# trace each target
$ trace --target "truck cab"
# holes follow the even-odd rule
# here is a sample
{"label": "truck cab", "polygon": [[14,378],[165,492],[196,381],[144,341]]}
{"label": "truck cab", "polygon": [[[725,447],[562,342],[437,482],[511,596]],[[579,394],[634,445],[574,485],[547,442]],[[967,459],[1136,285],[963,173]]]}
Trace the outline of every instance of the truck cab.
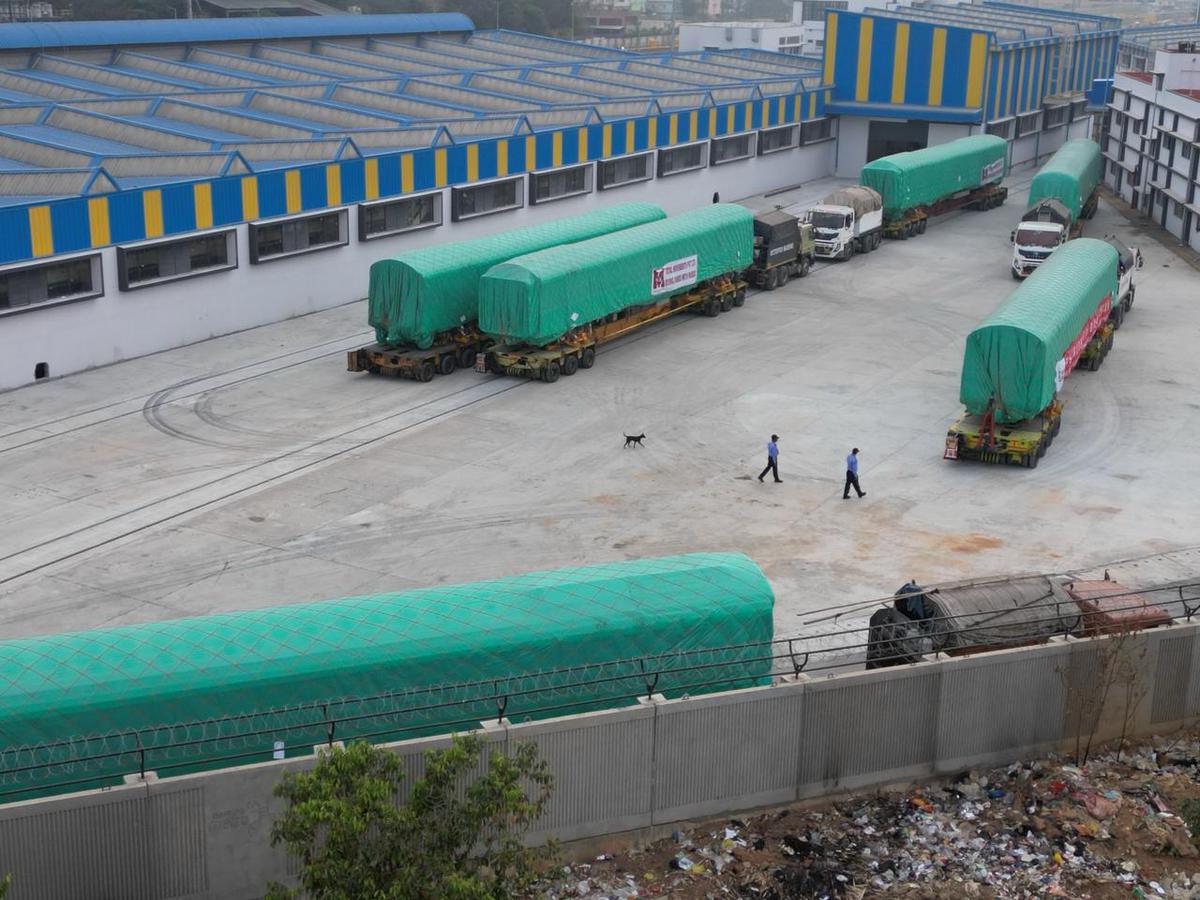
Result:
{"label": "truck cab", "polygon": [[754,245],[752,265],[746,272],[749,281],[759,287],[769,290],[782,286],[792,277],[804,277],[809,273],[814,257],[813,228],[795,216],[780,209],[755,214],[753,225],[754,235]]}
{"label": "truck cab", "polygon": [[843,206],[819,205],[810,209],[806,215],[813,229],[816,256],[824,258],[848,258],[853,255],[853,244],[855,236],[855,213],[852,208]]}
{"label": "truck cab", "polygon": [[1067,232],[1064,226],[1058,222],[1038,221],[1023,221],[1012,234],[1013,250],[1011,265],[1012,277],[1019,280],[1028,276],[1067,240]]}

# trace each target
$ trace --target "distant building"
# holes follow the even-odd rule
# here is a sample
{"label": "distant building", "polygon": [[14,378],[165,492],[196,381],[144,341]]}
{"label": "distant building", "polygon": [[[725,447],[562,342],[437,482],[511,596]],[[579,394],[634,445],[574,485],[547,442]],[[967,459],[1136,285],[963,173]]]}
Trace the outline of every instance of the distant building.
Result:
{"label": "distant building", "polygon": [[1200,46],[1185,42],[1184,49],[1156,50],[1148,62],[1148,71],[1129,71],[1116,73],[1102,144],[1105,160],[1104,181],[1113,191],[1191,248],[1200,250]]}
{"label": "distant building", "polygon": [[801,56],[803,44],[802,29],[800,23],[784,23],[767,21],[688,23],[679,25],[679,49],[684,52],[702,50],[755,49]]}
{"label": "distant building", "polygon": [[1116,69],[1123,71],[1147,71],[1155,61],[1155,55],[1158,50],[1190,43],[1200,47],[1200,24],[1142,26],[1123,29],[1119,45]]}
{"label": "distant building", "polygon": [[920,148],[981,132],[1001,135],[1011,142],[1011,165],[1031,164],[1048,156],[1069,138],[1091,135],[1091,119],[1085,94],[1097,79],[1112,77],[1121,22],[1108,17],[1029,7],[993,0],[972,4],[952,5],[922,1],[897,9],[869,9],[862,13],[833,9],[826,12],[824,82],[832,88],[828,112],[839,117],[838,174],[855,175],[867,161],[895,152]]}
{"label": "distant building", "polygon": [[0,22],[23,22],[55,19],[55,9],[51,3],[38,0],[6,0],[6,2],[0,2]]}

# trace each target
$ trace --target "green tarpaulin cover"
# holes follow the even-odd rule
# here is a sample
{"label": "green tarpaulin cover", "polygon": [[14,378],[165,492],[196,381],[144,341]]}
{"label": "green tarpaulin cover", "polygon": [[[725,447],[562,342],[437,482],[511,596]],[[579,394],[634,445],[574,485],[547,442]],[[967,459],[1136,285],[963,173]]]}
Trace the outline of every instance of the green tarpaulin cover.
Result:
{"label": "green tarpaulin cover", "polygon": [[[554,570],[474,583],[0,642],[0,802],[16,783],[43,783],[44,793],[72,777],[103,784],[139,767],[138,747],[146,748],[145,766],[163,775],[271,759],[275,741],[283,741],[290,755],[327,740],[326,717],[338,718],[336,738],[394,739],[473,728],[479,720],[497,717],[498,702],[508,697],[503,714],[516,721],[632,702],[664,667],[652,690],[674,696],[769,683],[773,592],[756,563],[741,554],[703,553]],[[126,757],[97,759],[69,770],[15,772],[16,767],[49,761],[63,762],[125,750]],[[197,745],[167,749],[165,745],[191,738]],[[55,748],[44,745],[77,737],[73,745]]]}
{"label": "green tarpaulin cover", "polygon": [[993,135],[974,135],[928,148],[886,156],[868,163],[861,171],[860,182],[876,190],[882,196],[885,219],[891,219],[914,207],[929,205],[959,192],[1002,180],[1006,172],[1007,143],[1003,138]]}
{"label": "green tarpaulin cover", "polygon": [[1106,320],[1117,285],[1117,251],[1105,241],[1081,238],[1060,247],[980,325],[967,336],[959,398],[970,414],[983,415],[994,399],[997,423],[1017,422],[1035,416],[1049,405],[1086,344],[1080,333]]}
{"label": "green tarpaulin cover", "polygon": [[477,320],[479,278],[493,265],[525,254],[566,243],[580,241],[665,218],[665,212],[655,204],[637,202],[620,204],[584,214],[465,241],[449,242],[409,251],[374,263],[370,269],[368,297],[368,322],[375,330],[377,342],[386,345],[411,344],[423,349],[431,346],[435,335]]}
{"label": "green tarpaulin cover", "polygon": [[1101,172],[1101,153],[1099,145],[1090,139],[1077,139],[1066,142],[1034,177],[1031,183],[1028,202],[1030,209],[1043,199],[1049,198],[1059,200],[1070,213],[1072,223],[1078,219],[1083,205],[1097,187]]}
{"label": "green tarpaulin cover", "polygon": [[627,308],[660,302],[718,275],[739,271],[751,265],[753,250],[753,215],[747,208],[732,204],[713,204],[660,221],[575,244],[548,249],[511,260],[491,268],[480,281],[479,320],[481,330],[507,341],[520,341],[541,347],[574,328]]}

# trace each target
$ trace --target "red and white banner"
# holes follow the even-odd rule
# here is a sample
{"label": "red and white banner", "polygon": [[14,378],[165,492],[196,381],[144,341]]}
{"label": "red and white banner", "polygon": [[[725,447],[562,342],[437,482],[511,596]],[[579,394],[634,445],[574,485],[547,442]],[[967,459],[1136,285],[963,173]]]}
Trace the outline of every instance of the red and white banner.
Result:
{"label": "red and white banner", "polygon": [[1069,372],[1073,370],[1081,354],[1091,339],[1110,317],[1112,294],[1105,296],[1100,302],[1096,309],[1086,322],[1080,332],[1070,344],[1056,367],[1056,389],[1061,390],[1062,384]]}
{"label": "red and white banner", "polygon": [[697,281],[698,258],[695,254],[685,258],[669,262],[663,266],[652,270],[651,285],[651,294],[655,295],[676,290],[682,287],[693,284]]}

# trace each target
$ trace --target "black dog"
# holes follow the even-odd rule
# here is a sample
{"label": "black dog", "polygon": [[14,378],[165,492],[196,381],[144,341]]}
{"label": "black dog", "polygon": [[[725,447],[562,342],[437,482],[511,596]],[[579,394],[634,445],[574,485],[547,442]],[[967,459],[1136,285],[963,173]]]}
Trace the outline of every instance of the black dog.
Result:
{"label": "black dog", "polygon": [[638,435],[624,435],[625,439],[624,447],[627,448],[631,446],[644,446],[643,442],[645,437],[645,433]]}

